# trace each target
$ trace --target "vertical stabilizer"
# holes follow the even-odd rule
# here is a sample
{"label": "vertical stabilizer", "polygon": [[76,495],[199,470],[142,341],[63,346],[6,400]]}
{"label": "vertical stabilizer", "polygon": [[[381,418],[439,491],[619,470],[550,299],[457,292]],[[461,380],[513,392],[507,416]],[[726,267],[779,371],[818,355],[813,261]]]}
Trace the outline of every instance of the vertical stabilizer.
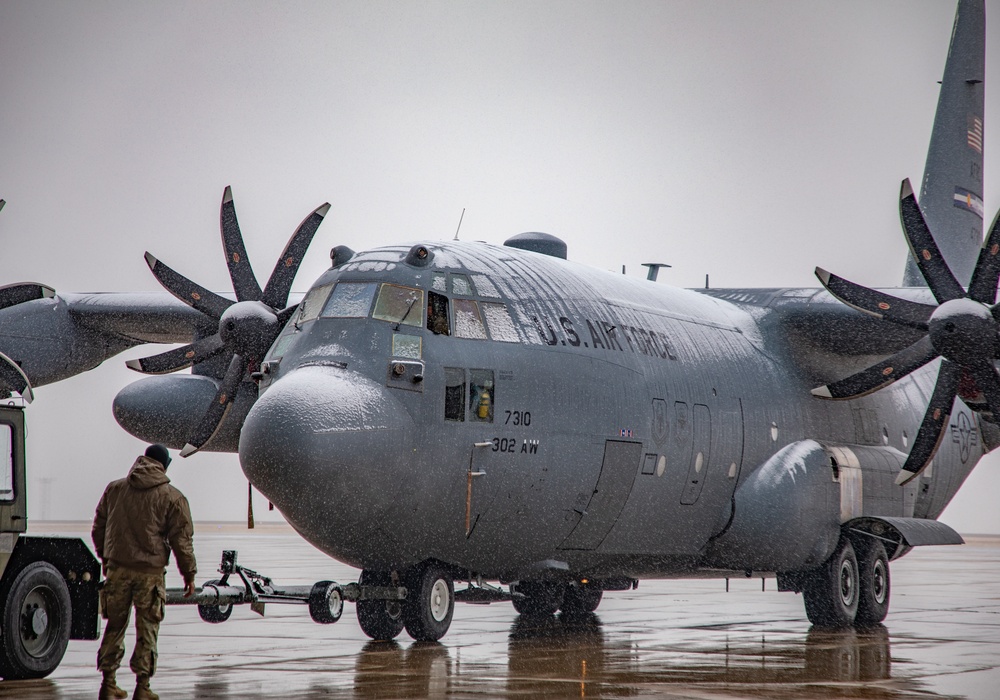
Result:
{"label": "vertical stabilizer", "polygon": [[[956,279],[968,285],[983,239],[983,162],[985,42],[985,0],[959,0],[920,192],[919,203],[931,232]],[[927,286],[912,259],[907,259],[903,286]]]}

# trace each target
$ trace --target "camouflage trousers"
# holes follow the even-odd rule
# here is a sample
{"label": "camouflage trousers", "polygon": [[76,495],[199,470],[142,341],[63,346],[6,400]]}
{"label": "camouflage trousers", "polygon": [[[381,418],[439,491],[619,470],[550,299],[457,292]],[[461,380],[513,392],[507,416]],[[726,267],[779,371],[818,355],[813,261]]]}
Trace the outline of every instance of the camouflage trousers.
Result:
{"label": "camouflage trousers", "polygon": [[135,627],[136,631],[135,647],[130,662],[131,670],[137,675],[153,676],[155,672],[157,659],[157,641],[159,625],[164,616],[166,595],[165,574],[147,574],[111,564],[108,568],[105,582],[100,594],[102,613],[107,622],[97,658],[97,666],[100,671],[116,671],[120,665],[125,651],[124,640],[132,608],[136,611]]}

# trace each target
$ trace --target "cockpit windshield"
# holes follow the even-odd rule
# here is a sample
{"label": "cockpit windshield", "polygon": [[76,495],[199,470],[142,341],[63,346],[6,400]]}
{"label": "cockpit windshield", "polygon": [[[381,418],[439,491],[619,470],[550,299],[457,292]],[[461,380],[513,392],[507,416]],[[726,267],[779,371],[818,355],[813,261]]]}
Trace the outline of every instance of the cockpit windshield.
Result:
{"label": "cockpit windshield", "polygon": [[391,284],[383,283],[380,290],[373,314],[373,318],[400,324],[419,327],[423,327],[424,309],[424,292],[420,289]]}

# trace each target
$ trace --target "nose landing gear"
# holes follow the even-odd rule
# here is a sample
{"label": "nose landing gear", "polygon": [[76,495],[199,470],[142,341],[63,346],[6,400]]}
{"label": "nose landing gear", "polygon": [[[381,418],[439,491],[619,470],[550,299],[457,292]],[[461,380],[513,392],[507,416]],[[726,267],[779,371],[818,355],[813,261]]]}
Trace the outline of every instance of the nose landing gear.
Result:
{"label": "nose landing gear", "polygon": [[[449,628],[453,617],[455,598],[453,578],[446,568],[434,562],[426,562],[398,576],[408,593],[403,600],[358,600],[356,608],[359,623],[364,633],[376,640],[386,640],[395,638],[405,629],[415,641],[437,641],[445,635]],[[395,585],[391,573],[364,570],[359,581],[361,586],[387,587]]]}

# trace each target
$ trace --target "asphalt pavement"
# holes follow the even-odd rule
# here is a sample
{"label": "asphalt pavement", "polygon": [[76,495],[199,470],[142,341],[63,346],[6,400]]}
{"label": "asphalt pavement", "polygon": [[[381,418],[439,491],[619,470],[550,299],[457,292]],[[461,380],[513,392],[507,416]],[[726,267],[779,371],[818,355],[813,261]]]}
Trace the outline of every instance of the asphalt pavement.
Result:
{"label": "asphalt pavement", "polygon": [[[170,607],[160,633],[159,666],[152,685],[162,698],[462,698],[880,698],[1000,698],[1000,537],[968,537],[964,546],[918,548],[891,565],[891,609],[885,624],[869,631],[828,631],[810,628],[799,595],[777,592],[774,580],[743,579],[721,580],[642,581],[637,590],[607,593],[596,614],[573,617],[561,615],[540,620],[517,615],[509,603],[457,606],[450,631],[438,644],[414,643],[403,633],[396,642],[372,642],[360,631],[350,602],[336,625],[316,625],[303,606],[268,604],[262,617],[240,606],[226,623],[208,625],[191,606]],[[223,549],[238,549],[240,563],[286,585],[310,584],[318,580],[357,581],[357,571],[328,559],[283,525],[268,524],[251,531],[232,525],[200,523],[195,530],[201,580],[212,579]],[[46,680],[0,683],[0,700],[66,700],[96,697],[100,679],[95,663],[98,641],[73,641],[60,667]],[[89,524],[32,524],[31,532],[89,535]],[[126,665],[134,637],[130,631],[120,683],[130,691],[134,680]],[[169,572],[167,585],[180,586],[176,571]]]}

